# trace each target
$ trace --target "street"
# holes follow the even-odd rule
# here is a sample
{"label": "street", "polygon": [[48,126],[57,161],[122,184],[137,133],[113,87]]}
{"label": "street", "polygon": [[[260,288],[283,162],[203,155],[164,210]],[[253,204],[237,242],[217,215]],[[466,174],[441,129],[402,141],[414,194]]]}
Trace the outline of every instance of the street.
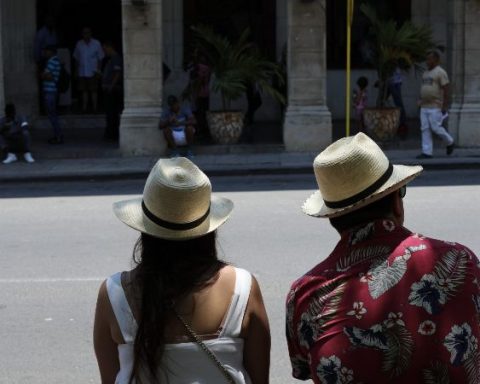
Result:
{"label": "street", "polygon": [[[25,183],[1,185],[0,194],[0,325],[0,384],[39,383],[100,383],[92,343],[92,326],[97,290],[102,280],[117,271],[130,268],[133,246],[138,234],[114,218],[111,207],[112,203],[142,193],[143,180],[29,184]],[[292,383],[284,333],[284,301],[291,282],[327,256],[339,237],[326,220],[310,218],[301,212],[302,203],[316,187],[314,175],[297,175],[218,177],[212,179],[214,191],[235,201],[235,209],[229,222],[220,229],[218,238],[221,258],[251,271],[259,278],[270,320],[272,336],[271,382],[275,384]],[[432,237],[458,241],[480,255],[480,237],[478,233],[478,218],[480,214],[480,172],[476,170],[458,171],[428,171],[409,186],[405,199],[406,227]]]}

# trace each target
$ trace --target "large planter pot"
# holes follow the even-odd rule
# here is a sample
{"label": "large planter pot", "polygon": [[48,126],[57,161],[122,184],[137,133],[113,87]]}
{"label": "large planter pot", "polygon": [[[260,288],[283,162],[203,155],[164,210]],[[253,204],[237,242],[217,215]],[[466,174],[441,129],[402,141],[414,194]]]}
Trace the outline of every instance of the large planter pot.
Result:
{"label": "large planter pot", "polygon": [[363,113],[364,124],[368,134],[372,136],[372,138],[382,141],[390,141],[396,136],[400,120],[400,108],[366,108]]}
{"label": "large planter pot", "polygon": [[243,113],[238,111],[232,112],[216,112],[208,111],[206,115],[209,129],[211,136],[215,143],[222,144],[234,144],[238,142],[241,136],[243,129]]}

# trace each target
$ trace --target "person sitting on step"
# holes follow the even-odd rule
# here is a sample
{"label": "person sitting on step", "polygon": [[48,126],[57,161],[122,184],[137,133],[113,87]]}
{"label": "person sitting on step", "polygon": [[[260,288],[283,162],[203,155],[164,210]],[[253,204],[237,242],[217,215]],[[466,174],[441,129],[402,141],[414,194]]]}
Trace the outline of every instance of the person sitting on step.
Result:
{"label": "person sitting on step", "polygon": [[179,148],[182,147],[186,149],[186,156],[191,158],[192,154],[190,147],[193,143],[195,131],[196,120],[190,108],[181,105],[179,99],[173,95],[167,97],[167,103],[168,107],[163,111],[159,125],[159,129],[162,129],[169,148],[171,152],[171,156],[175,157],[180,155]]}
{"label": "person sitting on step", "polygon": [[10,103],[5,106],[5,116],[0,119],[0,151],[7,154],[5,159],[3,160],[3,164],[9,164],[18,160],[15,151],[23,152],[23,156],[26,162],[31,163],[35,161],[30,151],[30,141],[31,143],[30,135],[28,131],[28,123],[24,117],[17,117],[15,104]]}

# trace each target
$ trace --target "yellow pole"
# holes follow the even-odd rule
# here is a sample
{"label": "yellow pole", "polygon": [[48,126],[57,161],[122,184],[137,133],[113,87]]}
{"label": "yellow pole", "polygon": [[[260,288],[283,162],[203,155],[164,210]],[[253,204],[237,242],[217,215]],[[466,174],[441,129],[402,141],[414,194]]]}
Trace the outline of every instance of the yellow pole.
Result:
{"label": "yellow pole", "polygon": [[347,31],[346,64],[346,137],[350,136],[350,127],[351,105],[351,29],[353,20],[354,4],[354,0],[347,0]]}

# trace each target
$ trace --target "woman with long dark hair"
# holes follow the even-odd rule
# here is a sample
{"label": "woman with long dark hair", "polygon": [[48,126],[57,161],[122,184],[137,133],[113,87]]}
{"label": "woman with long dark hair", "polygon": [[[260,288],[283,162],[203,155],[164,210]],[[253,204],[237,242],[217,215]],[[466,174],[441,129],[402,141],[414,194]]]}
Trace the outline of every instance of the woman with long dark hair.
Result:
{"label": "woman with long dark hair", "polygon": [[119,220],[142,233],[134,248],[135,268],[130,271],[117,273],[106,280],[100,288],[95,316],[94,345],[103,384],[126,384],[167,383],[171,384],[206,383],[268,383],[270,340],[268,321],[259,286],[254,277],[245,270],[230,266],[217,258],[216,231],[228,218],[234,206],[230,200],[212,195],[210,181],[201,170],[185,158],[159,160],[148,177],[142,198],[114,203],[114,211]]}

